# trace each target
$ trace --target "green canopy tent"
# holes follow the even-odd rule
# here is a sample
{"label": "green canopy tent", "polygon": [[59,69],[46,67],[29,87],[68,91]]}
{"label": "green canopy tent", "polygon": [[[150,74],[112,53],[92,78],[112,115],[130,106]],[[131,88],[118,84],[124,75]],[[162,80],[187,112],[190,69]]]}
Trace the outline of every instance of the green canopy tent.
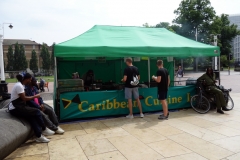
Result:
{"label": "green canopy tent", "polygon": [[[136,27],[114,26],[105,26],[97,25],[92,28],[84,33],[74,38],[64,42],[55,45],[55,57],[62,60],[69,61],[83,60],[100,57],[104,57],[107,59],[117,59],[125,57],[182,57],[220,56],[219,55],[220,52],[219,47],[215,46],[208,45],[185,38],[170,31],[164,28],[154,28]],[[150,61],[148,61],[148,79],[150,82]]]}
{"label": "green canopy tent", "polygon": [[[174,57],[195,57],[208,56],[212,57],[220,55],[220,47],[208,45],[191,40],[181,36],[162,28],[127,27],[119,26],[99,26],[97,25],[84,33],[72,39],[55,45],[55,77],[57,73],[59,75],[55,79],[55,89],[58,88],[58,78],[63,79],[70,79],[72,71],[86,70],[85,66],[95,66],[96,72],[94,73],[104,72],[105,76],[112,75],[109,79],[115,76],[120,80],[120,75],[122,79],[121,71],[118,67],[123,65],[122,61],[124,57],[133,57],[138,58],[149,57],[147,61],[142,61],[138,64],[143,64],[139,69],[141,72],[141,82],[144,77],[148,78],[148,82],[150,82],[150,71],[155,74],[155,68],[154,72],[149,69],[157,66],[153,63],[150,64],[151,58],[166,57],[170,60]],[[86,112],[86,110],[82,110],[81,105],[75,106],[78,104],[72,103],[72,96],[76,97],[75,94],[79,94],[83,100],[83,106],[90,104],[91,106],[99,103],[105,104],[106,100],[113,99],[113,95],[115,99],[121,101],[123,92],[114,91],[110,92],[92,92],[91,94],[88,92],[81,93],[75,92],[64,93],[59,95],[55,102],[58,106],[56,111],[61,119],[69,119],[83,117],[91,117],[95,115],[115,115],[115,110],[110,110],[102,112]],[[186,93],[190,93],[193,89],[188,86],[179,89],[174,87],[170,90],[179,90],[177,91],[171,91],[171,95]],[[149,88],[145,90],[142,88],[142,93],[151,97],[154,90],[154,88]],[[101,64],[95,60],[103,59],[115,61],[119,61],[121,58],[121,63],[117,62],[114,64],[109,61]],[[178,107],[188,103],[186,97],[183,97],[184,103],[173,105],[173,109]],[[119,109],[117,113],[122,115],[126,110]],[[173,61],[168,65],[171,66],[172,73],[170,75],[174,73],[173,68]],[[154,108],[144,106],[146,110],[154,110]],[[189,91],[177,92],[181,89],[190,89]],[[148,75],[142,75],[143,72],[148,73]],[[133,64],[137,66],[137,61]],[[81,112],[77,111],[77,108],[81,110]],[[119,75],[118,77],[116,74],[116,70]],[[94,98],[93,94],[97,94]],[[165,68],[167,64],[165,62]],[[123,105],[125,102],[121,102]]]}
{"label": "green canopy tent", "polygon": [[110,58],[117,57],[180,57],[186,57],[215,56],[219,56],[220,52],[219,47],[215,46],[208,45],[185,38],[170,31],[164,28],[153,28],[135,27],[113,26],[101,26],[97,25],[92,28],[86,32],[74,38],[64,42],[55,45],[55,57],[63,58],[68,59],[68,58],[85,57],[106,57]]}

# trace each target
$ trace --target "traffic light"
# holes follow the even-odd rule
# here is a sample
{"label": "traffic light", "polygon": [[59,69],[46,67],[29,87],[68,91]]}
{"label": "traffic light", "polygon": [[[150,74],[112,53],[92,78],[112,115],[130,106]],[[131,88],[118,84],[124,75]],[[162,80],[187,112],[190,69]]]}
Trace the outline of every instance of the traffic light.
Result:
{"label": "traffic light", "polygon": [[233,60],[233,54],[230,54],[229,57],[230,60]]}

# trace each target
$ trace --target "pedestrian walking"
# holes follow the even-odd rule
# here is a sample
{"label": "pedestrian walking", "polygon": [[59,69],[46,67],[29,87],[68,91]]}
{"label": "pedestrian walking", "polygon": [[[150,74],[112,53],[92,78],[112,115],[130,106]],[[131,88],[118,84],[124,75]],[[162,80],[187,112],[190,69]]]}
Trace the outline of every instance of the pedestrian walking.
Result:
{"label": "pedestrian walking", "polygon": [[183,76],[183,70],[181,66],[179,66],[178,69],[176,76],[178,79],[178,84],[183,85],[181,83],[181,79]]}

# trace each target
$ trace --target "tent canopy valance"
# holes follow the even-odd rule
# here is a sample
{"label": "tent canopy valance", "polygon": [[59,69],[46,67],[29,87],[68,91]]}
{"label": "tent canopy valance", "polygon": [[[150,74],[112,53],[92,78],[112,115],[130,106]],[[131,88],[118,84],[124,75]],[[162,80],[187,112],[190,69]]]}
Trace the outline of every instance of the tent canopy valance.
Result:
{"label": "tent canopy valance", "polygon": [[105,26],[97,25],[92,28],[84,33],[74,38],[64,42],[55,45],[55,57],[63,58],[67,58],[99,57],[119,58],[124,57],[185,57],[216,56],[220,56],[220,51],[219,47],[209,45],[194,41],[190,39],[183,37],[168,30],[164,28],[154,28],[136,27],[114,26]]}

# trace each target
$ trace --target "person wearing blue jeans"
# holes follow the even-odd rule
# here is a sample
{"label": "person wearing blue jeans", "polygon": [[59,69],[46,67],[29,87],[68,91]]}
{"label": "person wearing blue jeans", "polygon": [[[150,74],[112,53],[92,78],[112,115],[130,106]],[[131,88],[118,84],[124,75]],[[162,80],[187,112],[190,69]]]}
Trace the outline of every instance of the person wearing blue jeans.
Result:
{"label": "person wearing blue jeans", "polygon": [[41,95],[37,94],[33,96],[26,96],[25,93],[23,84],[24,85],[25,85],[31,82],[32,76],[28,73],[23,76],[22,75],[18,75],[15,77],[19,80],[18,81],[14,86],[11,93],[11,102],[9,105],[8,109],[10,113],[14,116],[24,118],[29,122],[36,136],[37,137],[36,142],[47,142],[51,141],[44,136],[44,135],[49,136],[47,135],[52,135],[55,133],[54,132],[47,128],[44,123],[42,117],[42,115],[38,109],[27,106],[26,101],[29,101],[40,96]]}
{"label": "person wearing blue jeans", "polygon": [[[41,113],[43,118],[43,120],[46,126],[53,131],[58,134],[63,134],[64,132],[64,130],[59,127],[59,125],[57,117],[52,107],[44,103],[42,98],[40,96],[39,98],[35,98],[27,102],[27,104],[31,107],[38,109]],[[36,87],[37,85],[36,80],[33,76],[32,79],[31,83],[25,86],[25,92],[27,96],[33,96],[39,93]]]}

